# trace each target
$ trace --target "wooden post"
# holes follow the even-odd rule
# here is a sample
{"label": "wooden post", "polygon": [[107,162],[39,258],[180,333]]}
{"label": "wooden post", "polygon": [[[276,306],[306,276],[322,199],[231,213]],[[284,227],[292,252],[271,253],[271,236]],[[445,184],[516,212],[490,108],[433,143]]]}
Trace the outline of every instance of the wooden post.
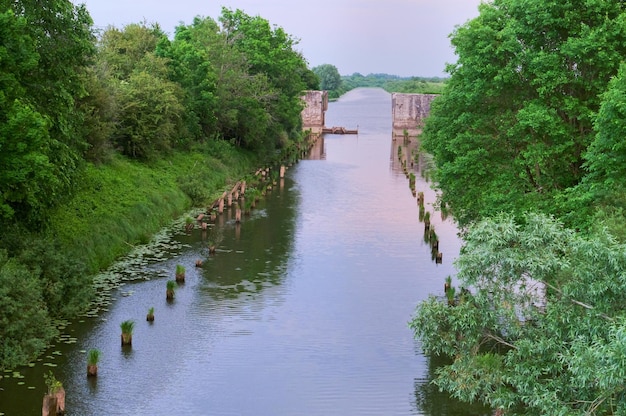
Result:
{"label": "wooden post", "polygon": [[284,178],[285,174],[285,166],[283,165],[281,165],[280,170],[280,178]]}
{"label": "wooden post", "polygon": [[241,221],[241,210],[239,206],[237,206],[235,214],[235,221],[236,223],[240,223]]}
{"label": "wooden post", "polygon": [[244,195],[245,195],[246,185],[246,181],[242,181],[241,183],[240,190],[241,194]]}
{"label": "wooden post", "polygon": [[58,387],[55,391],[55,397],[57,401],[57,403],[56,410],[58,415],[64,415],[65,413],[65,398],[66,394],[64,388],[62,387]]}
{"label": "wooden post", "polygon": [[218,213],[221,214],[223,213],[224,209],[224,198],[220,198],[218,204]]}
{"label": "wooden post", "polygon": [[57,416],[57,400],[56,396],[48,394],[46,394],[43,399],[42,412],[42,416]]}

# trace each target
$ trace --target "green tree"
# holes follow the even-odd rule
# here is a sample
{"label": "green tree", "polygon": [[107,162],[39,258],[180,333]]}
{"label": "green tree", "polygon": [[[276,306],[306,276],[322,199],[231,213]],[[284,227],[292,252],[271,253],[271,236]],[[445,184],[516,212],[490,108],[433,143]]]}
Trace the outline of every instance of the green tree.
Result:
{"label": "green tree", "polygon": [[428,355],[451,357],[452,362],[439,368],[435,381],[440,388],[465,401],[479,401],[493,408],[504,409],[507,415],[584,415],[623,414],[626,410],[625,393],[626,361],[624,357],[626,322],[624,291],[626,287],[626,246],[617,243],[605,232],[586,238],[544,215],[526,214],[518,225],[510,214],[482,221],[468,231],[460,257],[456,262],[459,284],[468,289],[460,289],[452,306],[433,295],[420,304],[410,325]]}
{"label": "green tree", "polygon": [[209,18],[203,19],[196,17],[191,25],[181,25],[177,27],[173,42],[163,38],[157,47],[157,55],[167,57],[170,70],[170,79],[182,87],[184,94],[183,102],[185,106],[184,123],[187,131],[195,140],[200,141],[213,137],[216,133],[216,121],[220,114],[216,109],[217,103],[215,65],[209,57],[209,53],[222,54],[223,46],[219,40],[219,28],[216,22]]}
{"label": "green tree", "polygon": [[435,177],[442,192],[442,201],[450,206],[461,225],[503,211],[514,211],[519,214],[534,207],[557,215],[562,208],[555,201],[584,178],[583,155],[593,139],[593,119],[600,106],[600,95],[604,92],[611,77],[615,75],[626,51],[624,15],[624,3],[595,0],[587,2],[530,0],[522,2],[515,0],[495,0],[479,5],[481,15],[456,29],[451,38],[459,60],[446,69],[451,75],[443,94],[434,101],[425,128],[424,148],[434,156],[437,166]]}
{"label": "green tree", "polygon": [[586,155],[587,165],[590,172],[590,179],[602,189],[603,193],[625,188],[626,182],[626,143],[623,139],[626,135],[626,65],[622,64],[618,75],[610,82],[607,91],[602,95],[603,100],[595,122],[596,135]]}
{"label": "green tree", "polygon": [[75,6],[69,1],[40,2],[32,0],[4,1],[0,2],[0,40],[0,85],[2,90],[0,112],[0,145],[2,149],[0,168],[0,215],[5,219],[18,217],[23,220],[41,223],[48,208],[59,202],[71,192],[71,182],[80,164],[81,154],[85,147],[85,140],[81,133],[83,114],[76,104],[76,99],[84,95],[83,74],[94,52],[94,38],[90,29],[92,21],[84,6]]}
{"label": "green tree", "polygon": [[341,76],[335,66],[330,64],[325,64],[312,68],[312,70],[319,78],[320,82],[320,89],[329,91],[334,90],[340,89],[342,82]]}
{"label": "green tree", "polygon": [[48,340],[54,335],[55,331],[48,318],[46,306],[42,299],[40,281],[24,266],[14,259],[7,259],[6,251],[0,250],[0,332],[2,336],[0,340],[0,367],[10,368],[26,362],[44,349]]}
{"label": "green tree", "polygon": [[173,79],[184,87],[188,109],[187,122],[191,129],[197,132],[196,139],[217,138],[231,140],[239,146],[254,150],[258,153],[266,153],[275,147],[270,129],[275,123],[271,114],[271,103],[277,96],[263,73],[251,74],[245,55],[234,46],[213,19],[196,17],[192,25],[177,27],[174,41],[169,44],[161,44],[160,53],[170,58],[169,64],[174,75]]}
{"label": "green tree", "polygon": [[[316,77],[308,67],[300,52],[294,49],[298,41],[289,35],[280,27],[271,28],[268,21],[258,16],[252,17],[239,10],[233,11],[223,7],[220,19],[228,41],[244,54],[249,65],[249,73],[253,75],[264,74],[273,90],[277,92],[276,96],[268,103],[271,107],[270,113],[273,120],[277,120],[268,131],[271,137],[280,138],[284,132],[294,138],[300,135],[301,120],[300,115],[303,105],[301,95],[304,90],[314,87]],[[275,145],[280,145],[281,141],[277,141]]]}
{"label": "green tree", "polygon": [[170,150],[183,135],[182,122],[184,111],[181,88],[177,83],[170,81],[170,70],[168,66],[168,59],[156,53],[157,46],[165,36],[157,25],[129,24],[122,31],[112,27],[106,30],[102,37],[97,67],[104,77],[114,97],[114,108],[117,112],[110,117],[115,121],[115,129],[112,134],[112,141],[128,156],[141,159],[150,159],[163,152]]}
{"label": "green tree", "polygon": [[179,127],[184,109],[179,100],[179,90],[177,85],[144,71],[135,71],[128,80],[121,83],[119,90],[119,100],[120,111],[118,118],[118,126],[115,133],[115,142],[123,149],[123,153],[131,157],[141,159],[153,159],[160,153],[168,152],[172,147],[180,131]]}

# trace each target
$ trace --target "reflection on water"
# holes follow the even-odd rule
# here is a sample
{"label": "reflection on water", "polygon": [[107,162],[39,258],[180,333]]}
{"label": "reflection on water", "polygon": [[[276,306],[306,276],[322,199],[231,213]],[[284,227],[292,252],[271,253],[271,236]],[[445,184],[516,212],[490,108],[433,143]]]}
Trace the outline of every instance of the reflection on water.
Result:
{"label": "reflection on water", "polygon": [[[25,385],[18,385],[11,376],[0,381],[0,411],[8,415],[39,414],[43,393],[43,373],[51,368],[66,387],[68,415],[386,415],[480,415],[438,393],[429,382],[436,363],[422,356],[407,324],[418,302],[432,293],[442,295],[445,276],[455,273],[451,262],[461,247],[452,221],[433,215],[444,257],[443,264],[433,263],[416,202],[401,167],[394,162],[396,147],[391,141],[391,96],[380,89],[358,89],[330,104],[326,117],[328,125],[359,126],[359,135],[328,135],[320,141],[311,156],[289,169],[286,178],[239,224],[235,224],[233,208],[220,215],[212,231],[175,232],[166,255],[137,263],[129,278],[111,292],[112,304],[104,306],[98,316],[71,323],[65,331],[75,340],[73,344],[58,343],[35,367],[24,369]],[[173,279],[177,263],[186,266],[185,284],[178,287],[173,302],[165,301],[166,282]],[[86,378],[86,351],[93,347],[103,351],[97,380]],[[120,323],[128,319],[136,320],[132,347],[120,348]],[[417,186],[425,195],[427,209],[434,211],[435,195],[418,174]],[[208,240],[218,234],[220,242],[216,253],[208,253]],[[149,307],[155,308],[155,323],[144,321]]]}

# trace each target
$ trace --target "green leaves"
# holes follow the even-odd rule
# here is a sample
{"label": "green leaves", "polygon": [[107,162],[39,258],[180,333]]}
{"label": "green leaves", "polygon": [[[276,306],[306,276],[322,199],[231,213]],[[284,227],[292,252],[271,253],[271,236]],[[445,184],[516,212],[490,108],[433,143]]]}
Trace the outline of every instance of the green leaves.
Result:
{"label": "green leaves", "polygon": [[513,212],[519,217],[530,208],[557,215],[562,208],[553,202],[582,181],[585,172],[581,169],[584,152],[594,138],[593,119],[600,106],[600,97],[612,76],[616,74],[622,57],[626,52],[623,2],[590,1],[583,4],[562,1],[516,0],[497,0],[480,5],[480,16],[455,29],[450,39],[458,55],[457,63],[448,67],[451,77],[442,95],[433,104],[425,128],[424,148],[433,155],[437,164],[436,181],[442,192],[442,201],[449,204],[461,226],[502,211]]}
{"label": "green leaves", "polygon": [[319,77],[320,81],[320,89],[329,91],[336,90],[340,90],[342,82],[341,77],[337,69],[334,65],[324,64],[319,66],[312,68],[312,71]]}
{"label": "green leaves", "polygon": [[6,252],[0,250],[0,332],[2,336],[0,343],[0,362],[3,366],[12,367],[26,362],[42,350],[46,345],[46,341],[53,336],[55,332],[47,317],[47,309],[42,300],[41,289],[37,277],[24,266],[13,259],[7,260]]}
{"label": "green leaves", "polygon": [[566,415],[613,414],[626,390],[623,381],[626,370],[626,320],[624,294],[626,286],[626,246],[619,244],[606,233],[586,238],[564,227],[558,222],[544,215],[526,214],[521,223],[516,223],[511,215],[502,215],[496,218],[482,221],[468,230],[462,252],[456,263],[460,285],[470,288],[472,294],[457,298],[452,307],[440,299],[432,297],[420,304],[410,325],[427,354],[451,356],[453,362],[439,369],[435,382],[455,397],[468,401],[478,400],[492,407],[507,409],[507,414],[531,415],[562,414]]}

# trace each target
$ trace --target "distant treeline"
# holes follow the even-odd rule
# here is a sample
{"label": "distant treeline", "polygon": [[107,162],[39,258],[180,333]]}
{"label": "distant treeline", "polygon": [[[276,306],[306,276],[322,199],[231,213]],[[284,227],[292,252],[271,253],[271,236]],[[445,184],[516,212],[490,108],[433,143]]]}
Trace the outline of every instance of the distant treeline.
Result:
{"label": "distant treeline", "polygon": [[394,75],[384,74],[369,74],[366,76],[357,73],[347,76],[341,76],[344,88],[348,90],[360,87],[379,87],[384,89],[389,92],[411,93],[438,94],[442,92],[446,79],[438,77],[402,77]]}
{"label": "distant treeline", "polygon": [[313,72],[320,78],[320,89],[328,91],[330,99],[335,99],[355,88],[363,87],[378,88],[382,88],[389,92],[433,94],[441,94],[447,78],[433,77],[401,77],[396,75],[382,74],[369,74],[365,76],[359,73],[341,76],[335,66],[330,64],[325,64],[313,68]]}

